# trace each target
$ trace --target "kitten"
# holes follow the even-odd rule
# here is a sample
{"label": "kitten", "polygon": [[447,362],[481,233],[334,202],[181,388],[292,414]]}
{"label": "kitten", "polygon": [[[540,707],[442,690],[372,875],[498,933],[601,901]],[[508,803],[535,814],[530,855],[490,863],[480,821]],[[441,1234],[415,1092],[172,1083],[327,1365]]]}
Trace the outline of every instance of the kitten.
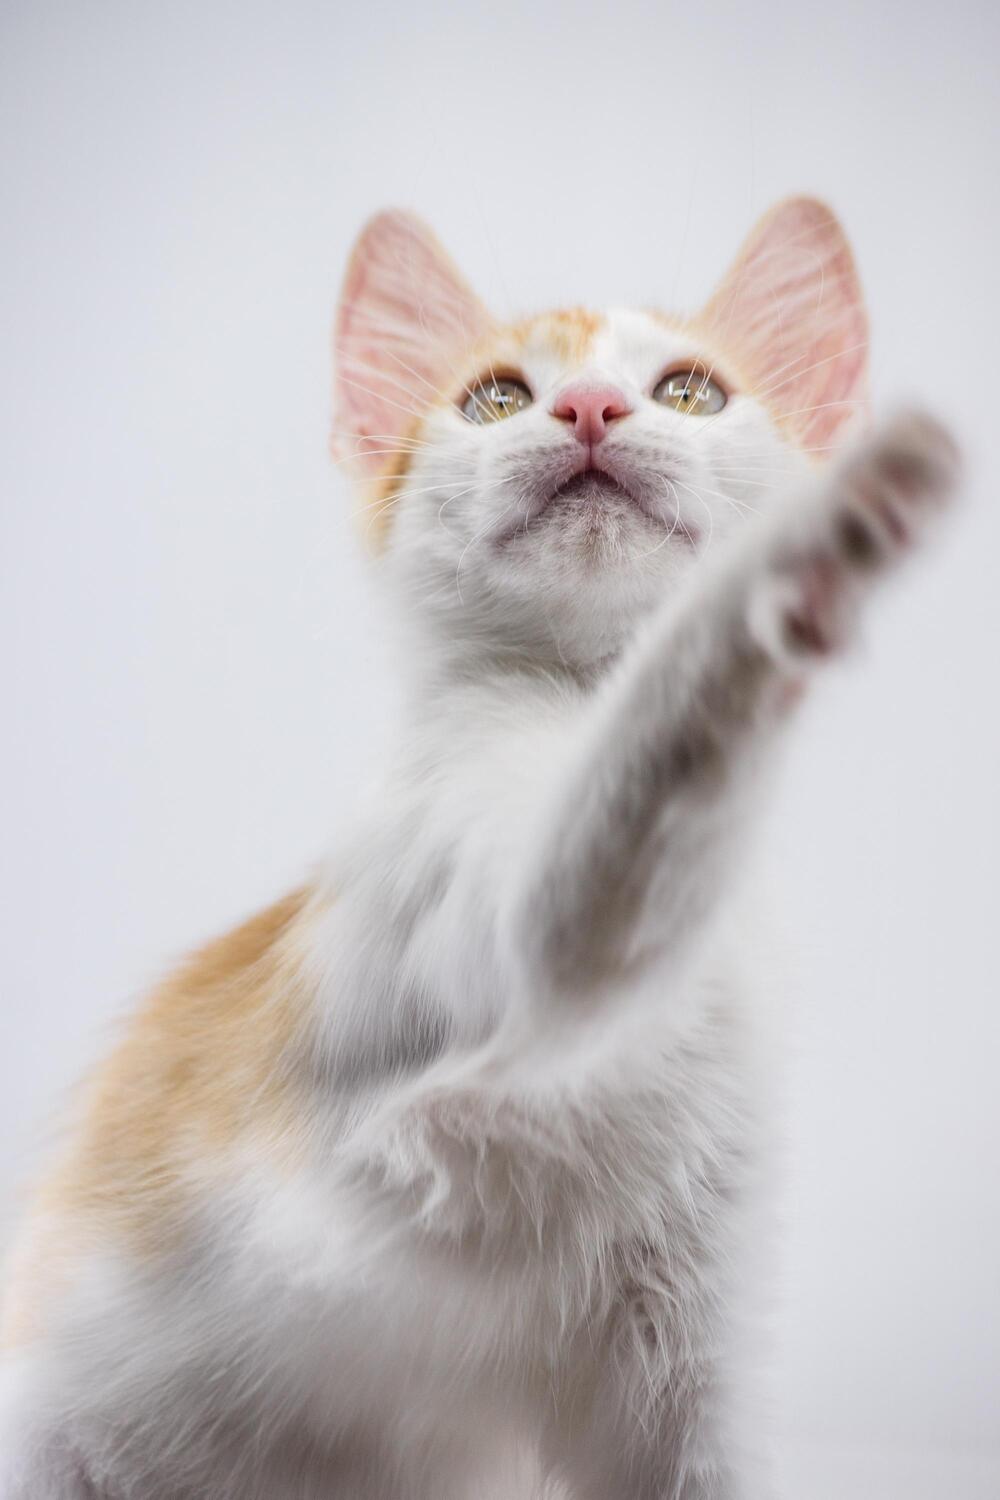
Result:
{"label": "kitten", "polygon": [[735,877],[767,773],[812,668],[851,637],[860,606],[953,488],[957,457],[948,436],[926,415],[905,414],[827,460],[866,403],[866,317],[851,255],[837,221],[821,203],[796,198],[763,219],[702,314],[684,321],[645,311],[567,311],[496,326],[426,230],[406,214],[384,213],[365,228],[350,264],[336,328],[335,452],[355,480],[384,586],[404,622],[408,718],[378,789],[322,875],[192,957],[150,997],[98,1074],[63,1162],[38,1192],[18,1249],[6,1313],[0,1456],[3,1500],[314,1500],[432,1500],[562,1494],[577,1500],[745,1500],[771,1493],[741,1330],[764,1190],[769,999],[746,972],[753,939]]}

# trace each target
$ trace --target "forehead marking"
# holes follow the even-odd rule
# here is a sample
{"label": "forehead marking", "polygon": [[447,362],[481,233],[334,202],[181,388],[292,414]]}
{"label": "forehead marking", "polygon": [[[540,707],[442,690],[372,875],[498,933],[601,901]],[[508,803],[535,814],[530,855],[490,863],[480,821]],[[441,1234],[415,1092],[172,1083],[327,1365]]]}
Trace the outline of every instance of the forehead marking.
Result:
{"label": "forehead marking", "polygon": [[512,328],[513,337],[522,347],[528,343],[543,342],[561,359],[567,362],[579,363],[586,359],[591,352],[595,338],[604,325],[604,316],[583,308],[571,308],[538,315]]}

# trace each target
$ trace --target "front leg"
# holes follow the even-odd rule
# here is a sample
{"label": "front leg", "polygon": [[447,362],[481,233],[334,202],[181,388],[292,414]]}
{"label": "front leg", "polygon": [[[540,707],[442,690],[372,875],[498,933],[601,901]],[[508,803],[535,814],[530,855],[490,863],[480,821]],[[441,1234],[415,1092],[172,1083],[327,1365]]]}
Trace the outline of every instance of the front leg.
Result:
{"label": "front leg", "polygon": [[565,1480],[572,1500],[776,1500],[769,1467],[739,1451],[726,1429],[726,1412],[712,1409],[719,1395],[709,1386],[692,1395],[670,1389],[660,1391],[661,1401],[655,1406],[646,1390],[640,1397],[648,1413],[641,1423],[634,1409],[623,1405],[625,1373],[616,1371],[617,1381],[601,1391],[601,1405],[588,1427],[565,1435],[551,1448],[555,1471]]}
{"label": "front leg", "polygon": [[[468,1349],[468,1305],[493,1306],[494,1265],[524,1255],[539,1275],[522,1285],[483,1347],[556,1347],[576,1317],[587,1324],[592,1278],[615,1233],[621,1203],[638,1204],[657,1170],[661,1141],[641,1121],[633,1131],[600,1091],[582,1096],[573,1046],[577,1008],[589,996],[597,1007],[646,963],[683,954],[719,893],[756,770],[813,665],[848,636],[858,608],[887,565],[906,547],[953,484],[956,456],[947,435],[925,418],[908,417],[888,426],[800,496],[796,507],[743,539],[623,662],[566,758],[546,824],[530,828],[531,863],[519,870],[504,924],[519,1000],[481,1048],[454,1051],[398,1088],[357,1128],[343,1157],[346,1180],[369,1202],[390,1226],[416,1229],[421,1246],[478,1247],[472,1265],[491,1269],[473,1295],[459,1276],[437,1282],[439,1331],[453,1315],[455,1342]],[[608,1475],[607,1494],[640,1500],[729,1500],[740,1494],[724,1442],[714,1443],[713,1359],[688,1381],[693,1404],[677,1408],[677,1354],[658,1341],[648,1382],[665,1398],[658,1417],[639,1429],[653,1434],[636,1469],[643,1482],[630,1492],[618,1472]],[[677,1298],[676,1269],[663,1285],[667,1312]],[[567,1212],[566,1204],[590,1204],[596,1217]],[[547,1302],[548,1285],[560,1286],[558,1307]],[[408,1242],[400,1264],[414,1264]]]}
{"label": "front leg", "polygon": [[[531,988],[571,997],[604,988],[640,969],[652,953],[678,955],[717,897],[746,813],[759,762],[814,664],[849,640],[861,605],[888,566],[917,541],[925,524],[953,488],[957,456],[948,434],[929,417],[910,413],[885,426],[725,556],[655,626],[610,682],[579,753],[574,755],[515,910],[515,949],[525,956]],[[655,889],[656,911],[647,910]]]}
{"label": "front leg", "polygon": [[565,1480],[572,1500],[776,1500],[767,1406],[748,1328],[735,1332],[739,1299],[736,1287],[692,1260],[686,1267],[675,1257],[652,1257],[643,1264],[641,1274],[622,1283],[617,1304],[595,1348],[592,1329],[564,1363],[569,1374],[542,1435],[542,1450],[551,1471]]}

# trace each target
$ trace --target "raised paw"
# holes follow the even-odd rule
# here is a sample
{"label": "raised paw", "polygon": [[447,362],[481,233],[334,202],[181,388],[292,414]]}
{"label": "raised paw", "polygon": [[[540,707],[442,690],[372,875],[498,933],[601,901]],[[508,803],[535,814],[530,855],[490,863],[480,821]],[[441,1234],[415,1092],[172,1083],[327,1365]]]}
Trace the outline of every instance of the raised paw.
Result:
{"label": "raised paw", "polygon": [[830,652],[846,642],[866,593],[882,571],[919,541],[927,524],[953,493],[958,472],[958,452],[949,434],[936,420],[920,412],[906,412],[889,422],[830,470],[807,505],[786,515],[787,527],[776,532],[767,553],[765,566],[751,593],[749,617],[752,634],[770,655],[798,664]]}

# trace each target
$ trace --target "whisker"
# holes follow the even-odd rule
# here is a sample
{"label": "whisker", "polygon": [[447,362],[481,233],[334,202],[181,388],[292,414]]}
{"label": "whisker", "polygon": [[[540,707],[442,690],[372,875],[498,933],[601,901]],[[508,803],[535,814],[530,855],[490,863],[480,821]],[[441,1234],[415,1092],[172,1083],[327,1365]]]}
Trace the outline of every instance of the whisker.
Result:
{"label": "whisker", "polygon": [[421,409],[396,402],[387,397],[383,393],[369,387],[341,373],[338,378],[342,382],[405,414],[418,420],[422,420],[427,410],[427,404]]}
{"label": "whisker", "polygon": [[818,360],[789,376],[784,380],[777,383],[770,383],[760,388],[754,393],[758,396],[770,395],[776,390],[781,388],[792,380],[797,379],[813,370],[852,353],[865,349],[868,345],[868,341],[864,340],[854,345],[838,351],[822,359]]}
{"label": "whisker", "polygon": [[[699,484],[696,491],[701,495],[710,495],[723,501],[741,514],[749,513],[756,516],[761,513],[747,502],[720,491],[715,490],[706,485]],[[696,487],[681,481],[676,481],[693,492]]]}
{"label": "whisker", "polygon": [[404,449],[376,448],[366,451],[362,443],[357,443],[352,451],[330,460],[334,468],[342,468],[367,457],[382,458],[403,457],[410,458],[427,456],[421,449]]}
{"label": "whisker", "polygon": [[728,479],[756,487],[773,490],[777,487],[767,481],[755,480],[743,477],[740,471],[730,471],[721,470],[712,472],[714,477],[724,480]]}
{"label": "whisker", "polygon": [[457,565],[455,575],[455,584],[459,600],[463,607],[465,603],[464,597],[461,590],[460,577],[461,568],[470,549],[505,518],[514,507],[513,501],[498,517],[491,518],[487,525],[473,536],[462,552]]}
{"label": "whisker", "polygon": [[355,508],[354,515],[362,515],[366,510],[376,509],[388,502],[394,502],[404,497],[414,497],[446,488],[455,481],[451,480],[446,480],[413,490],[403,485],[394,487],[392,493],[367,502]]}
{"label": "whisker", "polygon": [[[365,531],[365,541],[369,540],[372,528],[382,517],[386,513],[398,504],[402,496],[395,496],[378,503],[368,521]],[[367,507],[363,507],[355,514],[360,516]]]}
{"label": "whisker", "polygon": [[671,480],[665,478],[664,482],[670,489],[674,512],[673,519],[669,528],[663,538],[653,547],[642,554],[643,560],[654,555],[666,545],[674,535],[680,525],[682,526],[680,507],[675,486]]}
{"label": "whisker", "polygon": [[867,403],[862,399],[844,399],[816,404],[802,408],[775,412],[774,414],[777,418],[782,419],[793,416],[811,413],[816,411],[838,407],[864,407]]}
{"label": "whisker", "polygon": [[[339,378],[344,379],[342,371],[346,368],[368,373],[378,381],[387,383],[407,396],[414,395],[412,385],[387,372],[379,365],[353,356],[345,349],[339,352],[336,357]],[[430,400],[425,398],[425,404],[428,409],[432,404]],[[430,387],[436,398],[439,394]],[[389,350],[385,348],[384,353],[389,354]]]}
{"label": "whisker", "polygon": [[405,361],[391,349],[387,347],[383,351],[406,371],[420,381],[436,396],[440,396],[441,392],[434,384],[412,366]]}

